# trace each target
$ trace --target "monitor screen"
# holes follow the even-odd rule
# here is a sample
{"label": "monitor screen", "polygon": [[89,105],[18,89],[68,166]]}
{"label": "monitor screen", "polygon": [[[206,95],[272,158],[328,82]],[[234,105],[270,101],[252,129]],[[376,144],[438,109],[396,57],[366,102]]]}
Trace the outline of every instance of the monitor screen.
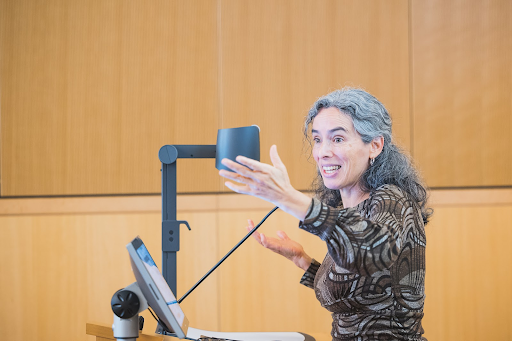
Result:
{"label": "monitor screen", "polygon": [[137,237],[132,242],[127,245],[131,260],[132,268],[138,284],[149,305],[157,315],[161,323],[165,324],[168,330],[177,334],[178,338],[184,338],[187,332],[188,326],[188,321],[185,315],[168,285],[141,239]]}

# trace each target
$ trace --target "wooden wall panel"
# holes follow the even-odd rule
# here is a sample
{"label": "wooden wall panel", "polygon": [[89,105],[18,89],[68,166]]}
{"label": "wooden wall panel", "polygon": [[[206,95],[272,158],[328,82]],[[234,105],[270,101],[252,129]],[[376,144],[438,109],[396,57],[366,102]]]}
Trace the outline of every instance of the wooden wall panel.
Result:
{"label": "wooden wall panel", "polygon": [[[302,149],[301,127],[304,115],[317,97],[345,85],[362,86],[382,100],[394,117],[396,139],[407,149],[411,149],[430,186],[495,186],[512,185],[512,165],[510,152],[502,147],[512,143],[509,132],[512,128],[512,80],[511,3],[505,0],[483,1],[405,1],[329,1],[318,3],[307,1],[151,1],[66,1],[0,0],[0,156],[1,196],[129,193],[160,192],[160,177],[157,151],[164,144],[214,144],[217,128],[257,124],[262,128],[262,159],[267,163],[270,144],[277,144],[295,187],[308,189],[314,167],[308,167],[307,150]],[[211,160],[180,160],[178,190],[182,192],[217,192],[223,187]]]}
{"label": "wooden wall panel", "polygon": [[427,227],[427,267],[425,316],[424,320],[425,336],[430,340],[510,340],[512,336],[512,328],[510,323],[512,295],[510,288],[512,288],[512,249],[509,244],[512,239],[512,204],[493,206],[486,205],[450,207],[436,207],[432,222]]}
{"label": "wooden wall panel", "polygon": [[[218,125],[216,2],[210,1],[108,1],[52,0],[43,2],[28,0],[2,0],[0,25],[1,153],[2,196],[122,193],[156,193],[160,191],[158,149],[165,144],[215,144]],[[218,177],[211,160],[178,161],[180,177],[178,191],[217,191]]]}
{"label": "wooden wall panel", "polygon": [[[138,210],[127,197],[110,198],[110,205],[103,198],[93,205],[88,198],[69,198],[70,205],[62,205],[62,199],[0,199],[0,230],[3,246],[0,250],[0,258],[6,260],[1,267],[0,296],[4,309],[0,310],[0,330],[4,339],[19,341],[31,338],[36,328],[40,339],[65,340],[85,340],[85,322],[92,322],[109,325],[113,319],[108,303],[114,291],[134,281],[124,244],[139,234],[148,246],[156,261],[160,265],[160,218],[158,201],[146,196],[137,198],[140,205]],[[427,267],[424,327],[428,340],[506,340],[512,338],[512,330],[509,323],[512,280],[512,250],[507,244],[512,238],[512,190],[482,190],[434,191],[432,197],[435,213],[427,229]],[[321,308],[312,291],[298,283],[303,272],[287,260],[264,249],[253,240],[249,240],[209,278],[182,303],[193,327],[226,331],[257,331],[298,330],[313,334],[320,341],[329,340],[331,318],[328,312]],[[183,229],[178,260],[178,297],[182,295],[245,234],[246,219],[251,218],[257,223],[273,206],[261,200],[239,195],[212,195],[208,196],[180,196],[178,218],[189,221],[193,231]],[[321,240],[296,228],[297,220],[277,210],[261,228],[261,232],[274,237],[276,230],[284,230],[292,238],[302,243],[309,254],[319,260],[323,259],[327,248]],[[155,323],[146,311],[146,331],[154,331]],[[50,214],[41,213],[41,209],[53,204],[57,206]],[[204,203],[205,210],[198,207],[198,203]],[[31,327],[26,327],[28,315]]]}
{"label": "wooden wall panel", "polygon": [[309,189],[315,167],[307,167],[306,156],[309,152],[302,150],[302,129],[304,116],[317,98],[343,86],[358,86],[363,87],[380,99],[386,106],[394,119],[396,138],[408,149],[410,141],[409,130],[408,1],[377,2],[373,1],[325,1],[321,2],[301,1],[239,1],[223,0],[221,4],[221,73],[222,93],[221,104],[223,111],[222,126],[229,127],[257,124],[261,129],[262,140],[261,147],[263,161],[269,162],[268,152],[271,145],[276,144],[284,162],[288,167],[293,185],[301,189]]}
{"label": "wooden wall panel", "polygon": [[[192,228],[191,232],[183,226],[180,233],[180,250],[178,254],[178,269],[177,273],[178,287],[178,300],[220,260],[219,253],[219,238],[221,238],[216,211],[202,212],[194,212],[178,212],[180,220],[187,220]],[[219,330],[220,316],[219,311],[220,307],[218,295],[219,291],[219,272],[214,272],[181,303],[181,305],[189,320],[191,327],[208,330]],[[158,251],[162,247],[158,245],[153,249]]]}
{"label": "wooden wall panel", "polygon": [[[8,216],[0,216],[0,231],[4,238],[4,245],[0,250],[0,258],[10,260],[2,266],[0,282],[4,307],[0,313],[2,339],[25,340],[33,338],[35,330],[40,340],[86,340],[85,322],[97,322],[108,325],[112,322],[112,313],[109,302],[114,292],[134,282],[129,260],[125,245],[137,235],[141,236],[159,267],[161,263],[160,215],[153,213],[115,214]],[[208,229],[196,229],[193,237],[184,233],[181,244],[182,250],[178,257],[178,296],[183,294],[190,287],[209,269],[207,260],[216,259],[216,221],[210,212],[188,215],[182,213],[181,218],[188,219],[192,226],[207,225]],[[217,275],[213,276],[185,300],[182,305],[193,325],[206,329],[216,329],[218,324],[217,303]],[[140,314],[145,317],[145,331],[153,332],[157,325],[148,310]]]}
{"label": "wooden wall panel", "polygon": [[[319,4],[308,1],[250,2],[228,1],[161,1],[147,2],[56,0],[40,3],[30,0],[1,0],[2,18],[0,26],[0,84],[2,100],[1,156],[2,196],[88,194],[155,193],[160,191],[160,177],[157,151],[164,144],[214,144],[217,128],[259,124],[262,129],[262,159],[268,162],[268,148],[276,143],[290,171],[293,183],[299,188],[308,189],[314,170],[308,164],[302,148],[301,128],[304,114],[317,97],[345,85],[362,86],[381,99],[395,118],[396,138],[408,149],[410,142],[409,129],[408,4],[406,0],[398,0],[383,4],[373,1],[330,1]],[[182,192],[217,192],[223,187],[211,160],[180,160],[178,190]]]}
{"label": "wooden wall panel", "polygon": [[414,155],[430,186],[483,186],[512,185],[512,150],[508,147],[512,142],[512,39],[512,2],[507,0],[485,1],[412,1],[412,77],[414,128]]}
{"label": "wooden wall panel", "polygon": [[[36,279],[32,270],[34,267],[34,253],[32,249],[32,236],[30,222],[18,217],[12,218],[0,217],[0,230],[2,234],[5,245],[0,248],[0,256],[3,258],[8,257],[9,262],[3,262],[1,267],[0,286],[5,308],[0,310],[0,330],[4,338],[14,340],[21,340],[30,338],[30,332],[26,326],[25,312],[32,308],[38,309],[37,297],[39,293],[33,285]],[[32,326],[37,329],[39,326],[39,321],[32,319]]]}

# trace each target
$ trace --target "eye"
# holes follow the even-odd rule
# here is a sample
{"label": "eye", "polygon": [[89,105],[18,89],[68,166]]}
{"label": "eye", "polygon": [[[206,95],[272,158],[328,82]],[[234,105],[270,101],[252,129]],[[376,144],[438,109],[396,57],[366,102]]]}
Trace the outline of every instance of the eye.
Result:
{"label": "eye", "polygon": [[343,138],[341,137],[336,137],[332,140],[336,143],[340,143],[343,142]]}
{"label": "eye", "polygon": [[313,140],[315,144],[320,143],[320,138],[316,137],[314,137]]}

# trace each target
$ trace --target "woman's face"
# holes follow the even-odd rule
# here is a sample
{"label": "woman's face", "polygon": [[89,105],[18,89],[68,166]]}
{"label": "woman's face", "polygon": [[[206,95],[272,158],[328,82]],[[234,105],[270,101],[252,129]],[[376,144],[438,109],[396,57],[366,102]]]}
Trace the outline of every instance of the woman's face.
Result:
{"label": "woman's face", "polygon": [[365,144],[355,129],[351,118],[347,114],[340,112],[336,107],[322,108],[314,119],[312,126],[313,156],[317,164],[318,169],[322,176],[325,186],[330,189],[346,190],[359,189],[357,185],[361,176],[369,166],[371,143]]}

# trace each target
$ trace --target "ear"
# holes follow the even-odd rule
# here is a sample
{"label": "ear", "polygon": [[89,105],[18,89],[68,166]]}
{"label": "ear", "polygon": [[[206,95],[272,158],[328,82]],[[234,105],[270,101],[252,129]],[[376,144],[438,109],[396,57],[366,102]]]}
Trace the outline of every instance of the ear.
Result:
{"label": "ear", "polygon": [[383,136],[377,136],[379,137],[375,137],[370,143],[370,153],[369,157],[372,159],[376,158],[382,151],[384,143],[384,139]]}

